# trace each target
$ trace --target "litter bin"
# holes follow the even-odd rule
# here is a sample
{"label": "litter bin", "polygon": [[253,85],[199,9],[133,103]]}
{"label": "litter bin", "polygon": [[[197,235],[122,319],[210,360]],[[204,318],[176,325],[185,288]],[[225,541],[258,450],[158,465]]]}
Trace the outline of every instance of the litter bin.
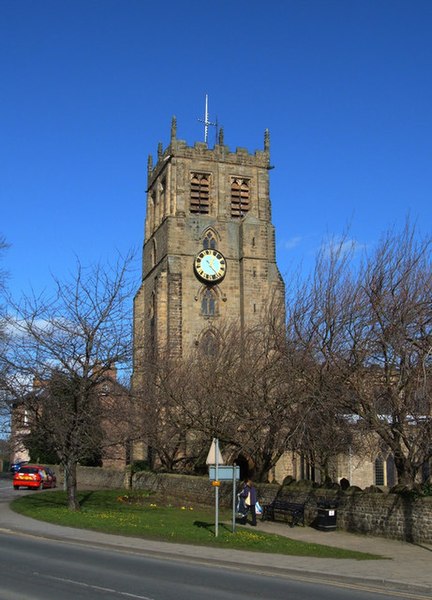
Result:
{"label": "litter bin", "polygon": [[336,504],[328,502],[318,502],[318,508],[317,529],[324,531],[335,531],[337,523],[337,509]]}

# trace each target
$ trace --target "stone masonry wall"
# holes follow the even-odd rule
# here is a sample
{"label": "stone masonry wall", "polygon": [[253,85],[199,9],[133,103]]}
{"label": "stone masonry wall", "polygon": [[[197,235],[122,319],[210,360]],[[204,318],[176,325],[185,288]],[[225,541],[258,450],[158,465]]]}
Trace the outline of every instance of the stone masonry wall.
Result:
{"label": "stone masonry wall", "polygon": [[[123,489],[127,484],[124,471],[117,469],[77,466],[77,481],[79,489],[87,489],[91,488],[100,489]],[[64,486],[64,473],[62,468],[57,465],[50,465],[56,474],[57,480],[57,487],[60,488]]]}
{"label": "stone masonry wall", "polygon": [[[314,488],[311,482],[300,481],[281,486],[277,484],[257,484],[258,497],[262,505],[277,497],[292,501],[305,503],[305,521],[307,525],[313,526],[317,516],[317,506],[320,501],[337,503],[337,527],[342,530],[401,540],[413,543],[432,544],[432,497],[412,499],[399,494],[378,492],[362,491],[357,488],[350,488],[343,493],[337,485],[335,489]],[[131,488],[135,490],[149,490],[172,497],[177,497],[186,503],[213,504],[215,496],[215,492],[207,477],[139,472],[132,476],[119,471],[88,467],[78,467],[78,483],[80,488],[101,488],[110,489]],[[228,507],[232,505],[232,482],[222,482],[219,491],[220,505]],[[63,484],[61,469],[55,467],[59,487]],[[240,482],[237,487],[237,492],[241,487]]]}
{"label": "stone masonry wall", "polygon": [[414,499],[404,497],[399,494],[374,494],[362,492],[354,494],[345,494],[341,499],[341,503],[338,512],[338,527],[347,531],[371,534],[416,543],[432,544],[432,497]]}
{"label": "stone masonry wall", "polygon": [[353,487],[344,492],[336,485],[337,489],[326,489],[309,486],[310,482],[294,482],[289,485],[280,487],[277,496],[295,502],[306,502],[305,509],[305,523],[313,526],[317,516],[317,510],[319,502],[324,502],[336,506],[337,514],[337,528],[354,533],[360,533],[401,540],[414,543],[432,544],[432,497],[411,498],[397,493],[385,493],[378,489],[373,492]]}
{"label": "stone masonry wall", "polygon": [[[331,490],[311,487],[308,482],[295,482],[288,486],[280,486],[276,484],[257,484],[259,500],[263,505],[277,496],[291,501],[305,503],[305,523],[313,526],[317,517],[318,502],[337,503],[337,528],[356,533],[361,533],[418,543],[432,544],[432,498],[419,498],[415,500],[396,494],[378,492],[374,493],[353,489],[343,492],[339,489]],[[149,489],[158,493],[164,493],[170,496],[177,496],[189,502],[210,503],[214,502],[214,490],[207,477],[200,477],[147,473],[137,473],[133,478],[133,489]],[[230,506],[232,502],[232,482],[221,482],[219,498],[221,505]]]}
{"label": "stone masonry wall", "polygon": [[[210,504],[214,502],[215,494],[214,488],[211,484],[208,477],[191,476],[171,474],[161,474],[149,472],[137,472],[132,479],[132,488],[135,490],[148,490],[168,496],[178,498],[187,502],[194,502],[202,504]],[[221,482],[219,489],[219,498],[221,506],[231,506],[232,502],[232,482]],[[238,491],[242,486],[238,485]]]}

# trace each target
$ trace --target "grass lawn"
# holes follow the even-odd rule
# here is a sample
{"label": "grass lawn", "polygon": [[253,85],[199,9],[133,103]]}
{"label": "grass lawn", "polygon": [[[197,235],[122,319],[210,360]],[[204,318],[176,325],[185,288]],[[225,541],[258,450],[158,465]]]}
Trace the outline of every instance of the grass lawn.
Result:
{"label": "grass lawn", "polygon": [[218,537],[214,537],[214,507],[187,504],[183,505],[142,492],[120,490],[98,491],[79,491],[81,511],[73,513],[67,509],[65,492],[38,492],[14,500],[11,506],[14,511],[33,518],[61,525],[94,530],[109,533],[165,541],[291,555],[320,557],[325,558],[351,558],[362,560],[383,558],[380,556],[292,540],[286,537],[261,532],[257,529],[238,526],[234,535],[231,530],[232,511],[220,508]]}

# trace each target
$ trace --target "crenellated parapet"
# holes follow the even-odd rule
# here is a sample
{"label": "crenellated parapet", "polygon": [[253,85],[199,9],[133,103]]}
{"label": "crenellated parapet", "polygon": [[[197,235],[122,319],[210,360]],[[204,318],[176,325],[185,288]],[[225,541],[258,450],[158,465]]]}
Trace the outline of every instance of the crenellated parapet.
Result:
{"label": "crenellated parapet", "polygon": [[173,117],[171,127],[170,143],[164,150],[161,143],[158,144],[157,153],[157,162],[153,166],[153,158],[149,154],[148,169],[148,189],[152,186],[153,182],[157,179],[172,159],[179,158],[194,161],[204,161],[218,163],[225,163],[233,165],[256,167],[266,169],[270,169],[270,138],[268,128],[264,134],[264,149],[250,152],[246,148],[238,147],[232,152],[228,146],[224,144],[224,134],[223,129],[219,129],[218,142],[211,149],[206,142],[197,142],[192,146],[188,145],[186,141],[177,139],[177,122],[175,117]]}

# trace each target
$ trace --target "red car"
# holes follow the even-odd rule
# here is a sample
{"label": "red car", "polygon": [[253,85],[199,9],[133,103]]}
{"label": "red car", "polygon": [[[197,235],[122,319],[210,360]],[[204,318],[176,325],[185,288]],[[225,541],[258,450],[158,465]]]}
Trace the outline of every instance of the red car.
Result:
{"label": "red car", "polygon": [[37,489],[52,488],[56,487],[56,477],[54,472],[48,467],[37,465],[25,465],[18,470],[14,475],[13,480],[13,487],[17,490],[21,487],[26,487],[30,489]]}

